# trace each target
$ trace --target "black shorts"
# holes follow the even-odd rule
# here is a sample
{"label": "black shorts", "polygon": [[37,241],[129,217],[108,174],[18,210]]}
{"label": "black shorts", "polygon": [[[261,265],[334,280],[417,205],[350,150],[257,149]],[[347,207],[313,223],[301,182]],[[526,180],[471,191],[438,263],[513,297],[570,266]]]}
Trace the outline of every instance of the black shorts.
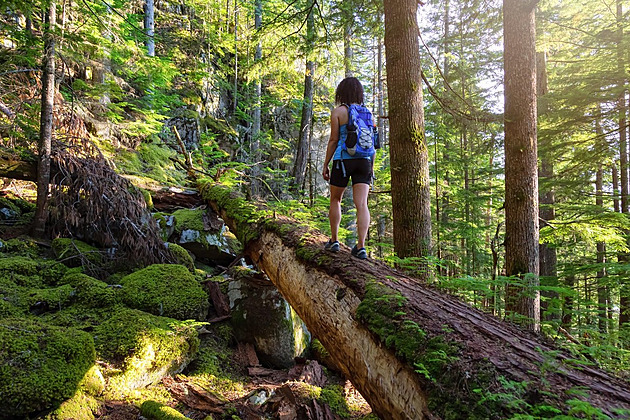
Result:
{"label": "black shorts", "polygon": [[372,178],[372,162],[370,159],[359,158],[357,159],[334,160],[330,177],[330,183],[331,185],[344,188],[347,187],[349,178],[352,178],[352,185],[359,184],[357,183],[371,184]]}

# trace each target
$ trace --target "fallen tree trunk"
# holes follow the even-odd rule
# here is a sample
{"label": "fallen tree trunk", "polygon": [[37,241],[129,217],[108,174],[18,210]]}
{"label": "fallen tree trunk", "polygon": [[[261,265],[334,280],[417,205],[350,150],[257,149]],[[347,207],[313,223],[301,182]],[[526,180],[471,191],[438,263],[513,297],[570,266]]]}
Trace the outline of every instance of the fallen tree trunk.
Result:
{"label": "fallen tree trunk", "polygon": [[0,177],[37,182],[37,159],[35,155],[29,156],[19,156],[4,150],[0,149]]}
{"label": "fallen tree trunk", "polygon": [[386,419],[416,419],[431,418],[472,419],[508,418],[518,414],[540,417],[552,417],[561,413],[590,418],[596,413],[614,418],[630,418],[630,384],[554,347],[540,336],[495,318],[375,261],[361,261],[350,257],[349,248],[335,254],[323,251],[324,236],[292,220],[256,207],[228,189],[203,180],[199,182],[202,195],[222,217],[245,245],[245,253],[264,271],[326,349],[335,363],[353,383],[380,417]]}

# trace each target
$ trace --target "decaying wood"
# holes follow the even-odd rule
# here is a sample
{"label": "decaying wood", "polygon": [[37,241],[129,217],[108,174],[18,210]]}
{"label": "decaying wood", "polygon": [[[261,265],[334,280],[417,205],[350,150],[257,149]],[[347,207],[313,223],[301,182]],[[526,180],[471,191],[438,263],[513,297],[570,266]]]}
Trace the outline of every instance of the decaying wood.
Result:
{"label": "decaying wood", "polygon": [[161,380],[173,397],[185,405],[193,409],[216,413],[222,413],[225,411],[221,408],[224,404],[224,401],[201,387],[187,380],[178,377],[174,379],[170,377],[166,377]]}
{"label": "decaying wood", "polygon": [[[501,393],[500,378],[526,385],[529,394],[521,396],[529,404],[544,401],[567,413],[566,401],[576,397],[570,391],[581,388],[587,395],[580,397],[612,418],[619,417],[613,409],[630,409],[630,387],[628,383],[601,370],[584,365],[576,366],[570,355],[558,349],[538,335],[502,321],[396,271],[383,263],[353,259],[347,247],[334,254],[322,250],[327,238],[287,218],[276,217],[272,220],[254,217],[243,217],[243,207],[252,205],[235,196],[219,193],[220,186],[200,185],[204,195],[236,234],[245,240],[245,253],[264,271],[306,324],[313,335],[318,337],[334,361],[366,399],[376,414],[385,419],[411,419],[436,418],[427,408],[427,393],[442,394],[454,400],[473,394],[474,378],[483,375],[488,376],[486,392]],[[403,319],[414,322],[430,337],[437,337],[456,346],[458,353],[446,370],[457,379],[451,383],[434,382],[415,372],[413,367],[390,349],[357,318],[357,306],[365,298],[366,284],[377,282],[399,293],[405,300]],[[502,408],[509,414],[509,402]]]}
{"label": "decaying wood", "polygon": [[229,303],[225,294],[221,291],[218,283],[213,281],[208,281],[204,283],[211,300],[212,305],[216,313],[216,317],[219,318],[227,317],[230,313]]}
{"label": "decaying wood", "polygon": [[33,154],[32,158],[26,159],[4,150],[0,149],[0,177],[31,181],[35,182],[37,178],[37,159]]}

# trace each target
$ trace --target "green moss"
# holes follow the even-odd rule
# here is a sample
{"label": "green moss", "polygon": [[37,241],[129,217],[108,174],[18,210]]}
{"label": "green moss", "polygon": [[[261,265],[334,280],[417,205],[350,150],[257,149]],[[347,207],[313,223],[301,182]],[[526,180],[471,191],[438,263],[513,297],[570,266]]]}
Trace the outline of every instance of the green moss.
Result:
{"label": "green moss", "polygon": [[244,245],[260,236],[260,226],[270,215],[270,211],[261,210],[249,202],[242,196],[230,188],[224,185],[218,184],[209,179],[200,179],[198,182],[198,188],[203,198],[207,200],[216,202],[220,208],[224,210],[227,214],[227,218],[233,220],[236,224],[236,232],[238,240]]}
{"label": "green moss", "polygon": [[61,328],[49,325],[36,320],[24,318],[5,318],[0,321],[0,383],[0,393],[2,400],[0,407],[0,417],[24,416],[32,412],[46,409],[74,395],[82,378],[95,361],[94,344],[91,335],[71,328]]}
{"label": "green moss", "polygon": [[205,319],[209,305],[207,294],[193,276],[184,266],[168,264],[155,264],[124,277],[121,281],[123,287],[120,293],[122,301],[129,307],[142,310],[157,315],[161,315],[181,319]]}
{"label": "green moss", "polygon": [[60,280],[60,284],[65,284],[71,286],[75,293],[77,301],[84,304],[89,307],[104,307],[113,305],[117,303],[117,298],[115,290],[106,283],[82,273],[75,273],[65,276]]}
{"label": "green moss", "polygon": [[94,340],[99,357],[113,364],[114,368],[108,372],[108,386],[107,393],[109,398],[121,398],[132,390],[144,387],[159,380],[166,375],[176,373],[188,364],[197,350],[199,342],[194,324],[156,316],[137,310],[119,308],[105,321],[94,327]]}
{"label": "green moss", "polygon": [[145,401],[141,406],[141,414],[146,417],[150,419],[157,420],[184,420],[188,418],[176,410],[170,407],[160,403],[153,401]]}
{"label": "green moss", "polygon": [[65,265],[75,267],[83,264],[84,261],[94,264],[99,265],[102,263],[102,252],[97,248],[75,239],[67,238],[57,238],[52,241],[51,247],[58,260],[62,261]]}
{"label": "green moss", "polygon": [[321,389],[321,391],[318,401],[325,403],[332,409],[332,411],[336,414],[343,418],[350,418],[350,412],[346,401],[343,394],[343,388],[338,385],[331,385]]}
{"label": "green moss", "polygon": [[181,246],[177,244],[172,243],[168,243],[168,248],[171,252],[175,259],[175,263],[185,266],[192,273],[194,273],[195,269],[193,258],[187,250]]}
{"label": "green moss", "polygon": [[149,209],[153,209],[154,206],[152,196],[150,192],[150,191],[147,190],[142,188],[139,188],[140,191],[144,198],[146,205],[147,208]]}
{"label": "green moss", "polygon": [[19,207],[10,200],[4,197],[0,197],[0,209],[7,209],[9,214],[5,214],[4,212],[0,212],[0,219],[6,219],[11,218],[11,219],[19,217],[22,213]]}
{"label": "green moss", "polygon": [[203,219],[204,210],[200,209],[179,209],[172,214],[175,218],[175,228],[176,232],[181,234],[182,231],[190,229],[202,232],[205,230]]}
{"label": "green moss", "polygon": [[59,310],[70,305],[74,301],[75,293],[74,288],[69,285],[63,285],[61,286],[52,288],[36,289],[30,291],[28,301],[29,308],[33,308],[37,307],[38,311]]}
{"label": "green moss", "polygon": [[60,264],[50,261],[21,256],[16,256],[12,257],[0,258],[0,279],[5,278],[20,286],[31,287],[42,287],[46,284],[55,284],[65,273],[67,268]]}
{"label": "green moss", "polygon": [[36,256],[39,252],[38,245],[34,241],[26,239],[22,239],[14,238],[15,239],[4,240],[0,240],[0,252],[6,253],[19,254],[22,256],[28,256],[32,257]]}
{"label": "green moss", "polygon": [[95,413],[98,413],[101,403],[92,396],[78,391],[73,397],[65,401],[54,411],[50,415],[46,416],[46,420],[91,420],[95,419]]}

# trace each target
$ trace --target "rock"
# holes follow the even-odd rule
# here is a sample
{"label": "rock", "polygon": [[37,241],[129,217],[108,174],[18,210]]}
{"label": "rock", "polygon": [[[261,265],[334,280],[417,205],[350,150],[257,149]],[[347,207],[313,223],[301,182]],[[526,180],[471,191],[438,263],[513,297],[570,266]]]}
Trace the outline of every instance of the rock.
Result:
{"label": "rock", "polygon": [[95,361],[94,341],[89,334],[72,328],[63,328],[52,326],[36,320],[24,318],[4,318],[0,323],[0,387],[2,399],[0,406],[0,418],[26,417],[30,413],[48,409],[73,396],[83,378]]}
{"label": "rock", "polygon": [[145,311],[157,315],[170,317],[181,320],[189,319],[206,320],[209,307],[208,295],[187,268],[181,265],[169,264],[155,264],[121,278],[122,287],[120,294],[123,303],[129,307]]}
{"label": "rock", "polygon": [[108,385],[105,393],[108,398],[115,399],[126,397],[133,391],[157,382],[168,375],[173,375],[182,371],[192,359],[198,349],[199,341],[196,330],[192,325],[169,318],[152,315],[141,311],[119,307],[107,320],[95,326],[93,332],[98,357],[109,362],[113,365],[104,371]]}
{"label": "rock", "polygon": [[159,212],[153,214],[153,217],[156,221],[160,230],[160,233],[163,240],[166,241],[170,238],[175,231],[175,216]]}
{"label": "rock", "polygon": [[173,243],[166,243],[167,248],[170,250],[172,254],[175,258],[175,262],[186,267],[192,273],[194,273],[195,267],[193,258],[187,250],[181,246]]}
{"label": "rock", "polygon": [[244,267],[239,267],[232,270],[235,279],[228,284],[228,295],[232,312],[232,323],[237,340],[254,344],[261,363],[265,366],[277,368],[285,368],[293,365],[295,357],[304,356],[307,351],[310,341],[310,334],[301,320],[269,280],[261,281],[252,270]]}
{"label": "rock", "polygon": [[213,213],[209,210],[202,208],[197,209],[181,209],[174,212],[175,222],[175,232],[170,236],[173,241],[187,249],[199,259],[203,262],[210,263],[217,265],[227,265],[231,263],[239,252],[241,247],[238,241],[223,222]]}

